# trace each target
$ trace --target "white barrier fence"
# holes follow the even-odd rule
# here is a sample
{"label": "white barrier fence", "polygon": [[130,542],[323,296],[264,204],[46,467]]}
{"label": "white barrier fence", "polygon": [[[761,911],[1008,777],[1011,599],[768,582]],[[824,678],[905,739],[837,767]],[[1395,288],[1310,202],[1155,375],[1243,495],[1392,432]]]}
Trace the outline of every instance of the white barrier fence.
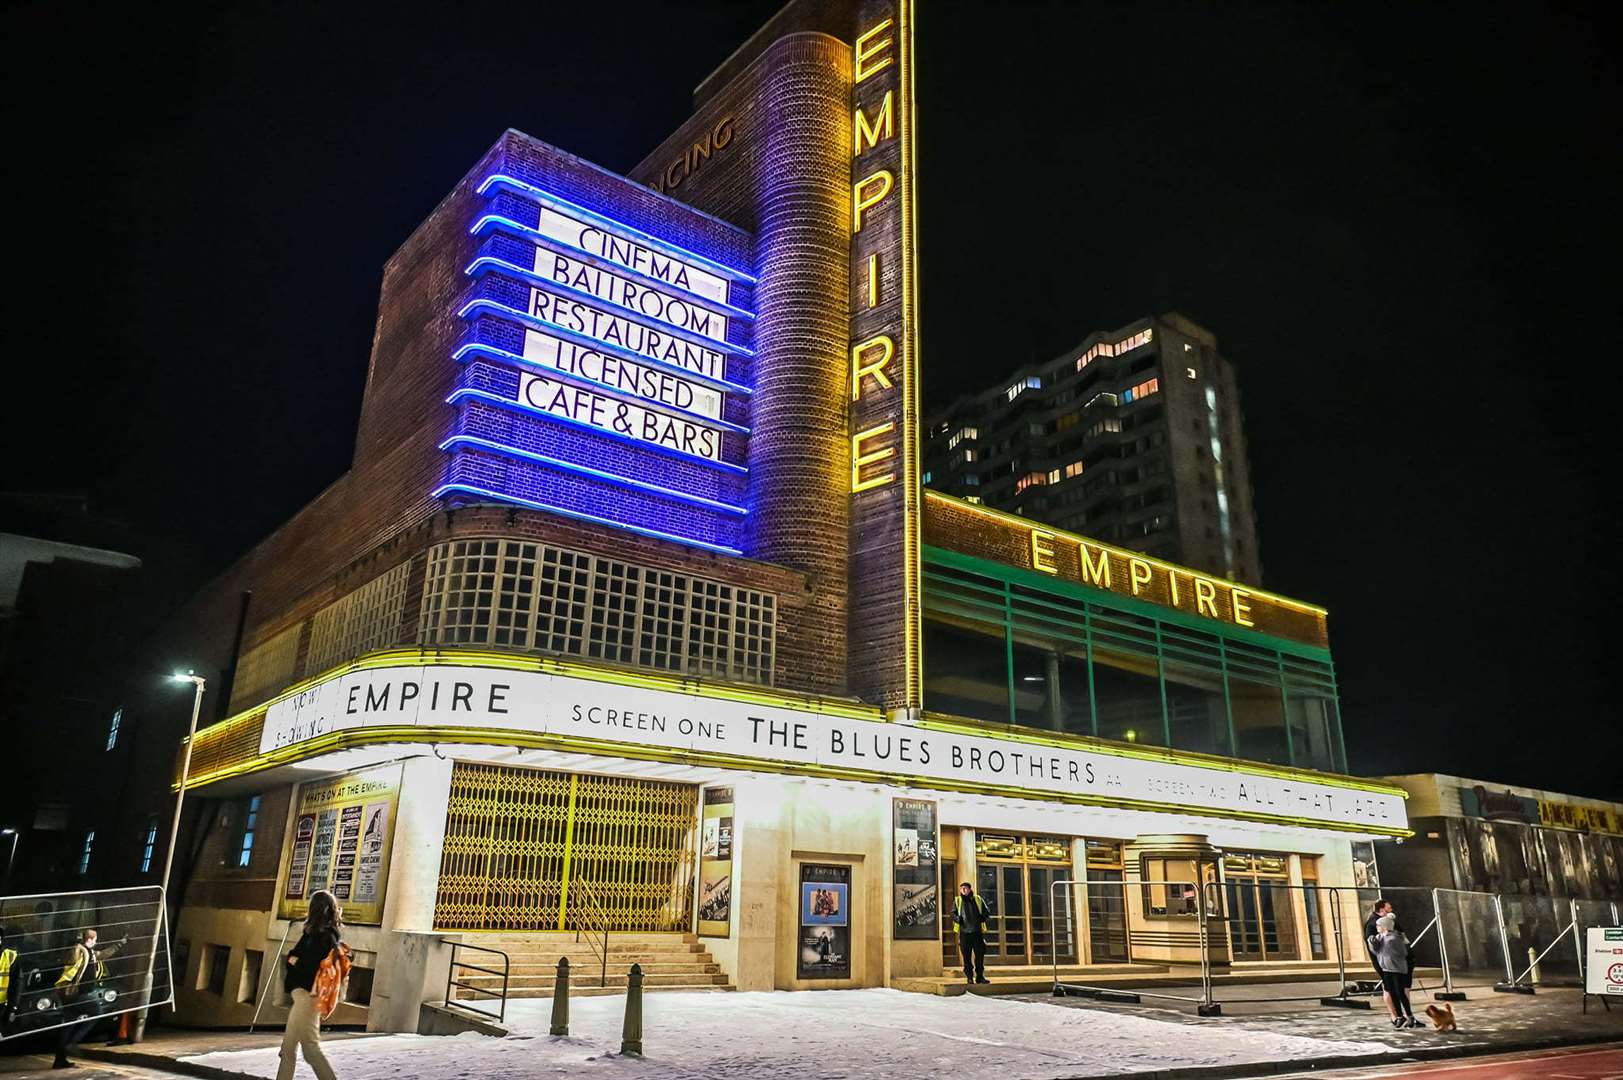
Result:
{"label": "white barrier fence", "polygon": [[163,890],[150,887],[0,897],[0,983],[4,983],[4,1000],[0,1002],[0,1041],[73,1025],[92,1025],[98,1020],[173,1002],[167,921]]}

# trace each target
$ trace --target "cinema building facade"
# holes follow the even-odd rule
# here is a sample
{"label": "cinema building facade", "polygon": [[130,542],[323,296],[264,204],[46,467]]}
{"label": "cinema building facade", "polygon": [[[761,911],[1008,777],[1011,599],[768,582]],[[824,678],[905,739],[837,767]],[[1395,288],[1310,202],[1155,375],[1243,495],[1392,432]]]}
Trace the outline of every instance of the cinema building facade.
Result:
{"label": "cinema building facade", "polygon": [[[943,976],[954,884],[973,879],[993,906],[993,965],[1186,961],[1197,946],[1192,906],[1157,882],[1222,881],[1233,908],[1208,945],[1218,965],[1323,959],[1328,917],[1302,883],[1351,881],[1352,844],[1408,833],[1401,790],[1347,776],[1324,610],[923,490],[919,483],[911,17],[905,0],[853,6],[792,4],[697,89],[694,117],[624,177],[519,133],[506,132],[387,263],[352,469],[209,588],[192,610],[205,641],[236,648],[228,718],[197,734],[187,779],[202,832],[179,923],[181,1021],[245,1023],[287,931],[313,889],[332,888],[344,904],[373,1028],[416,1028],[418,1003],[443,994],[446,942],[512,943],[521,935],[604,927],[631,942],[694,934],[718,983],[746,989],[884,986]],[[1078,900],[1056,881],[1147,882]]]}

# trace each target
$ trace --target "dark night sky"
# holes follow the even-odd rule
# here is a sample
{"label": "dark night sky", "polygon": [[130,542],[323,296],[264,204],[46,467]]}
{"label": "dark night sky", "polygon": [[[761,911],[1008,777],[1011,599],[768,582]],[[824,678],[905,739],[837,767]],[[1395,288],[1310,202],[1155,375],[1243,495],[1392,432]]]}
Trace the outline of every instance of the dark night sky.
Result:
{"label": "dark night sky", "polygon": [[[921,2],[919,80],[926,399],[933,405],[1149,312],[1178,308],[1213,329],[1241,373],[1267,586],[1329,607],[1354,771],[1447,771],[1620,798],[1618,713],[1601,636],[1618,597],[1616,508],[1601,486],[1615,459],[1619,285],[1620,95],[1617,22],[1605,5],[1470,5],[1069,3],[1027,7]],[[777,7],[772,3],[214,5],[201,10],[15,4],[6,10],[9,192],[7,489],[79,491],[185,554],[184,571],[196,583],[287,518],[348,464],[384,260],[506,126],[516,127],[618,171],[628,168],[685,116],[690,88]]]}

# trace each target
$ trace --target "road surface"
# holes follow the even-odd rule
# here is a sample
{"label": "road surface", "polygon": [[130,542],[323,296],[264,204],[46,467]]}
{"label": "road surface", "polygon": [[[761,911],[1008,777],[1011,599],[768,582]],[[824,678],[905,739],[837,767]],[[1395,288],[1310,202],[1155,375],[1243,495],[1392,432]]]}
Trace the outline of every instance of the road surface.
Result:
{"label": "road surface", "polygon": [[1405,1063],[1378,1067],[1289,1074],[1290,1078],[1312,1077],[1316,1080],[1391,1080],[1402,1077],[1415,1077],[1424,1080],[1574,1080],[1623,1080],[1623,1045],[1611,1044],[1593,1048],[1572,1048],[1490,1056],[1429,1063]]}

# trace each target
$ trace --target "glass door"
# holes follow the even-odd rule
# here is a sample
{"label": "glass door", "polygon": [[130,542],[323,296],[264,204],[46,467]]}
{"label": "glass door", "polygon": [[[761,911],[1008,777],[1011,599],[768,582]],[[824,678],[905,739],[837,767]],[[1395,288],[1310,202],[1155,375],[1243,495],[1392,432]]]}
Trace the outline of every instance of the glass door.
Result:
{"label": "glass door", "polygon": [[1295,960],[1301,958],[1293,910],[1293,890],[1289,887],[1286,859],[1282,856],[1231,853],[1224,856],[1224,886],[1232,956],[1237,961]]}
{"label": "glass door", "polygon": [[1077,939],[1071,886],[1053,887],[1055,882],[1069,880],[1072,876],[1067,870],[1056,867],[1028,866],[1027,873],[1029,888],[1030,934],[1032,949],[1032,963],[1075,963],[1077,959]]}
{"label": "glass door", "polygon": [[977,866],[977,889],[985,900],[990,913],[986,936],[986,958],[988,964],[1028,964],[1028,941],[1027,913],[1024,866],[992,863]]}
{"label": "glass door", "polygon": [[1088,921],[1091,958],[1093,963],[1125,963],[1129,958],[1123,874],[1121,870],[1095,870],[1090,868],[1088,894]]}

